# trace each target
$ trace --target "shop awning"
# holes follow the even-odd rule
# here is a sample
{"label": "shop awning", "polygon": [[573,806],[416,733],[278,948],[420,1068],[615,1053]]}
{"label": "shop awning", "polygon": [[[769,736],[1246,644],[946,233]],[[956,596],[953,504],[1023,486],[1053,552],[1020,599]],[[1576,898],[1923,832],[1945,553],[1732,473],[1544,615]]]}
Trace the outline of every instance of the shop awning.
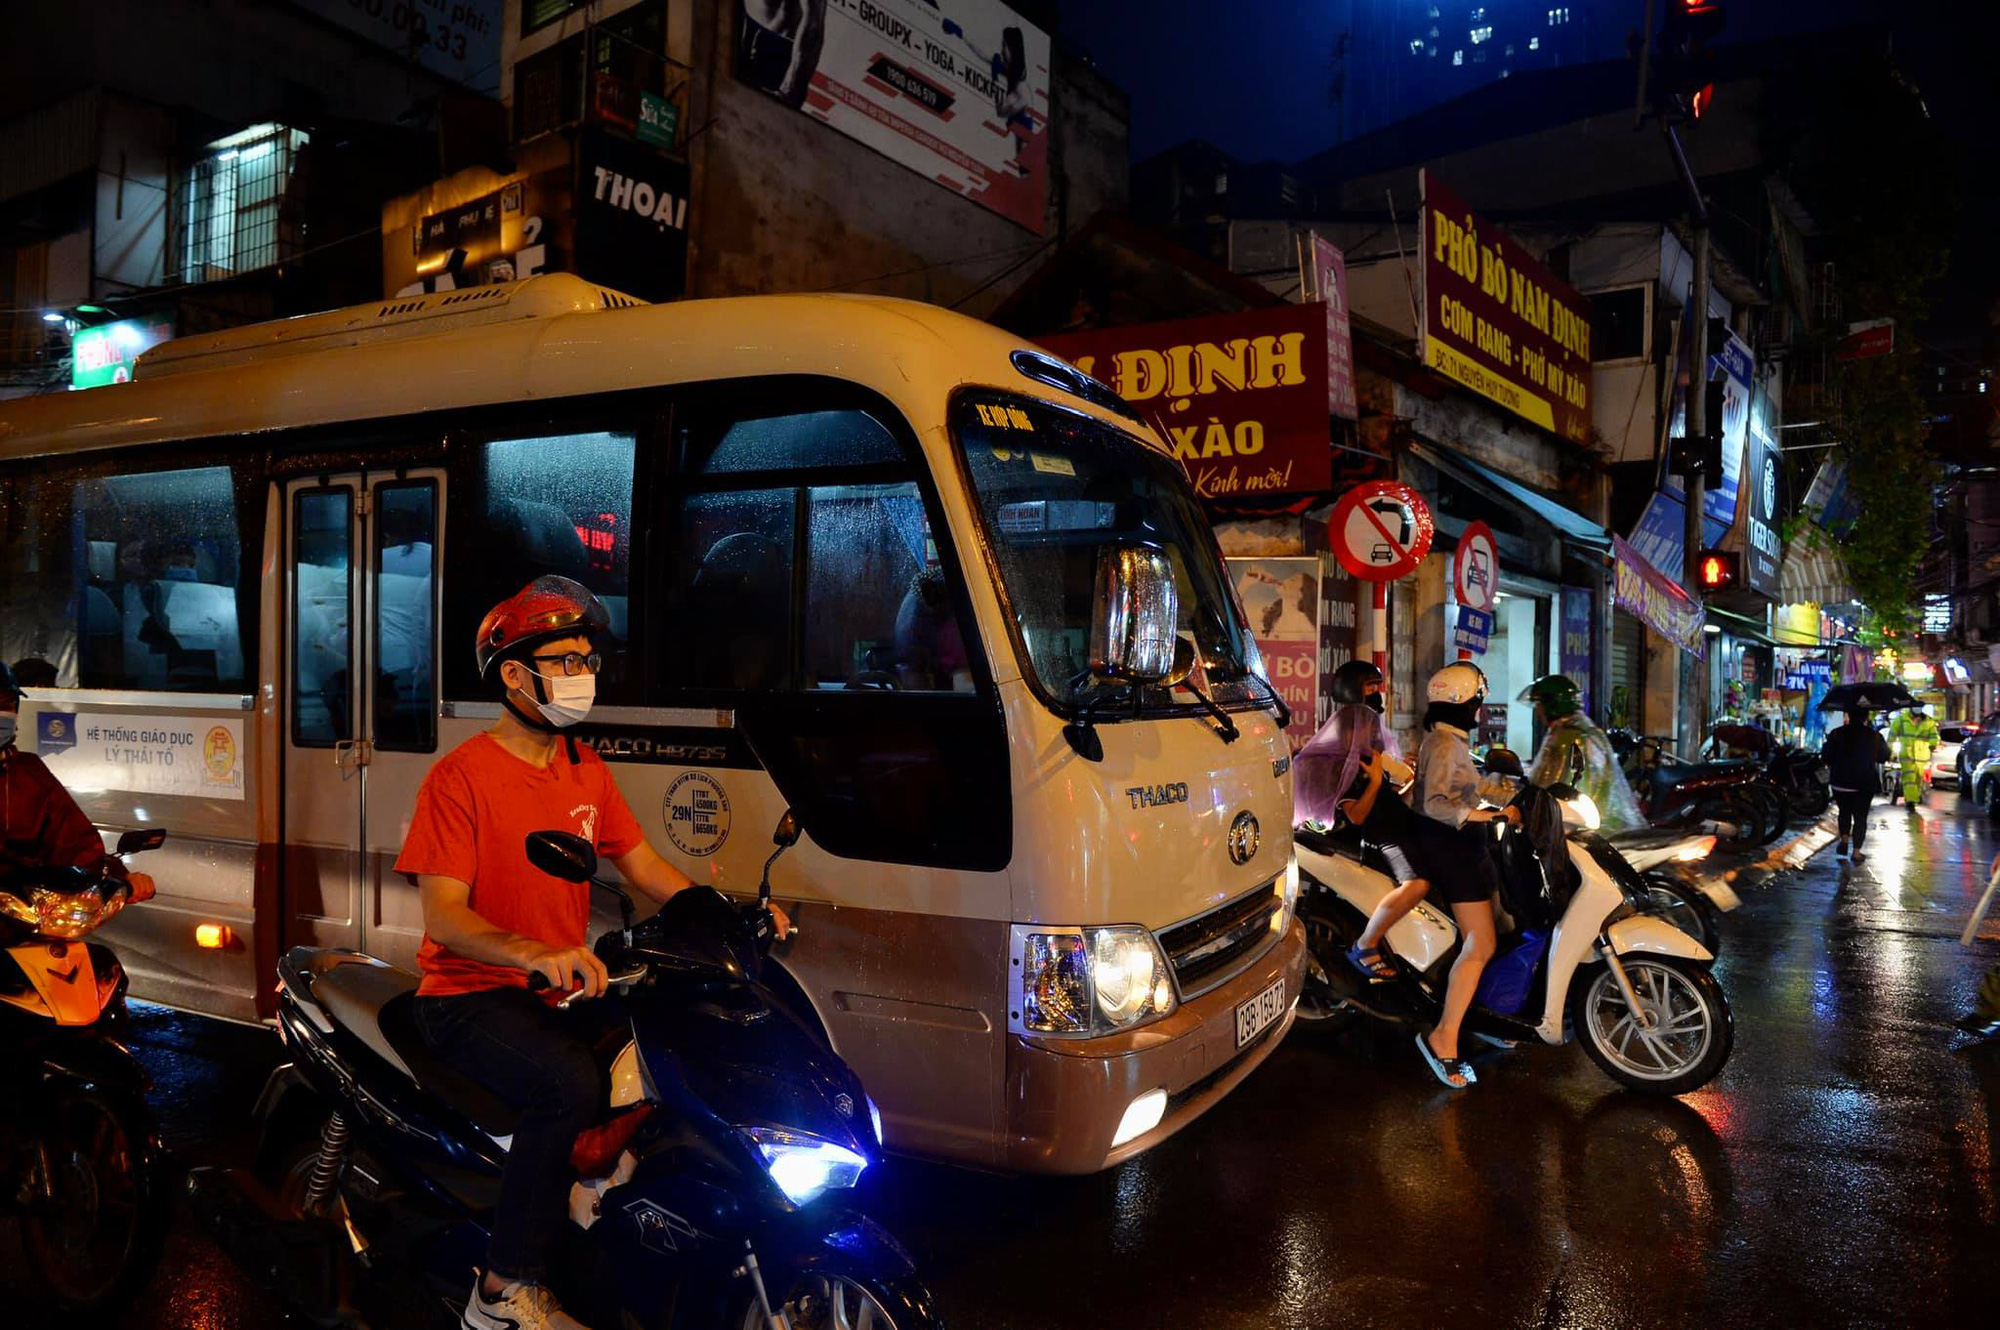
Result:
{"label": "shop awning", "polygon": [[1764,622],[1718,607],[1711,602],[1707,608],[1708,619],[1727,629],[1735,637],[1752,641],[1768,646],[1781,646]]}
{"label": "shop awning", "polygon": [[1609,552],[1611,535],[1599,524],[1480,463],[1457,454],[1417,445],[1413,450],[1426,461],[1452,473],[1467,484],[1497,492],[1499,496],[1528,509],[1558,532],[1565,541],[1601,552]]}
{"label": "shop awning", "polygon": [[1832,547],[1814,547],[1801,538],[1788,542],[1780,573],[1779,603],[1814,602],[1823,605],[1833,605],[1854,600],[1855,596],[1838,553]]}

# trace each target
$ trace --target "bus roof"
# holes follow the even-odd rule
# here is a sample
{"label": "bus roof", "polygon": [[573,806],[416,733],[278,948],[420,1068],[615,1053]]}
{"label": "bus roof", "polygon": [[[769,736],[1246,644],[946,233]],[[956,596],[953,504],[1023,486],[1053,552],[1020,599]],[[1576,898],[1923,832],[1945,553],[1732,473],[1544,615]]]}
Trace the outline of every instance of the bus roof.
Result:
{"label": "bus roof", "polygon": [[877,297],[828,294],[757,296],[644,304],[563,273],[492,287],[389,300],[169,342],[142,356],[132,383],[0,402],[0,460],[406,416],[479,405],[537,401],[679,383],[780,374],[825,375],[861,384],[901,403],[936,402],[960,384],[984,384],[1046,397],[1119,426],[1165,452],[1157,436],[1130,416],[1021,369],[1013,353],[1034,348],[992,326],[929,304]]}

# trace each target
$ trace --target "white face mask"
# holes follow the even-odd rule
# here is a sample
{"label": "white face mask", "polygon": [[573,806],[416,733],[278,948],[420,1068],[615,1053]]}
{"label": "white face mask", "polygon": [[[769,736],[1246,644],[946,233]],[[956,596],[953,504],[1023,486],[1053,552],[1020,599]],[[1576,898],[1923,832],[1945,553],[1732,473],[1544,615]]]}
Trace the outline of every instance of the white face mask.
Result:
{"label": "white face mask", "polygon": [[558,728],[566,728],[583,720],[594,704],[597,677],[588,673],[575,676],[541,674],[537,673],[550,700],[537,702],[538,709],[549,723]]}
{"label": "white face mask", "polygon": [[17,714],[12,713],[0,713],[0,748],[4,748],[15,742],[18,722]]}

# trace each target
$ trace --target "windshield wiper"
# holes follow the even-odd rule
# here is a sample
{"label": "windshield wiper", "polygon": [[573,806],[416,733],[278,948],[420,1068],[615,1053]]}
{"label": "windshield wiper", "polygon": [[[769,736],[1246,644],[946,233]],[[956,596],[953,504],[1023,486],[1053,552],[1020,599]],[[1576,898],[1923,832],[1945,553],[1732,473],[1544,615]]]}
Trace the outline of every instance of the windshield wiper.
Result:
{"label": "windshield wiper", "polygon": [[1240,737],[1240,731],[1228,714],[1188,677],[1178,681],[1174,686],[1185,689],[1194,695],[1204,708],[1218,723],[1215,731],[1225,744],[1233,742]]}
{"label": "windshield wiper", "polygon": [[1280,731],[1287,729],[1291,722],[1291,709],[1278,693],[1269,680],[1252,672],[1246,672],[1259,683],[1263,685],[1267,697],[1260,702],[1260,706],[1266,703],[1275,708],[1275,718]]}

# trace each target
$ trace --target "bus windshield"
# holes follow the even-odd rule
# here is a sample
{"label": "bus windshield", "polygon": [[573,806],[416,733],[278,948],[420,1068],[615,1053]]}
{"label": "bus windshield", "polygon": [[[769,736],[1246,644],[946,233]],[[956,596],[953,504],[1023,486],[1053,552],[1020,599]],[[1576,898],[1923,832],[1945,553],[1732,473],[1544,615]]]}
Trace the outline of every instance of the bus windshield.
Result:
{"label": "bus windshield", "polygon": [[[954,432],[1033,672],[1050,700],[1065,707],[1088,700],[1107,686],[1088,671],[1098,552],[1117,545],[1140,545],[1164,552],[1173,566],[1179,595],[1179,632],[1195,646],[1198,661],[1192,681],[1219,703],[1251,703],[1266,697],[1261,661],[1220,563],[1213,534],[1178,464],[1111,425],[1028,398],[996,393],[960,394],[951,409]],[[1148,687],[1139,709],[1152,712],[1193,704],[1189,693]]]}

